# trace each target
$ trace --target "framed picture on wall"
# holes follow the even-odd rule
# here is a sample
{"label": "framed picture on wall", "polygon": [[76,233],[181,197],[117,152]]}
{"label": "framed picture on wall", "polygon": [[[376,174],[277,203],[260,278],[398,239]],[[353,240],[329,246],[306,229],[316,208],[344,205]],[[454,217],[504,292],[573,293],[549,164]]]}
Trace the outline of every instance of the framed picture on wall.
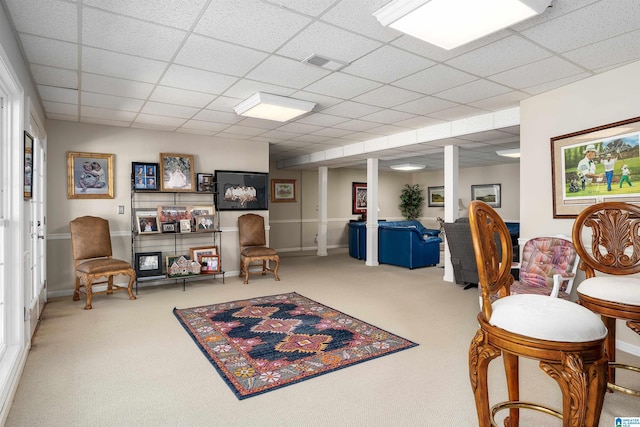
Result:
{"label": "framed picture on wall", "polygon": [[68,199],[114,199],[114,154],[109,154],[74,152],[67,152],[67,175]]}
{"label": "framed picture on wall", "polygon": [[220,170],[215,172],[215,181],[217,186],[218,196],[218,209],[222,211],[237,210],[264,210],[268,209],[267,191],[268,191],[268,173],[233,171],[222,171]]}
{"label": "framed picture on wall", "polygon": [[434,187],[428,187],[428,207],[444,207],[445,199],[444,186],[438,186]]}
{"label": "framed picture on wall", "polygon": [[197,192],[213,192],[213,174],[207,173],[197,173]]}
{"label": "framed picture on wall", "polygon": [[187,154],[160,153],[160,171],[161,185],[160,187],[162,191],[177,192],[192,192],[196,190],[196,186],[194,174],[194,156]]}
{"label": "framed picture on wall", "polygon": [[157,191],[159,189],[158,178],[159,163],[132,162],[132,178],[134,183],[133,185],[136,191],[147,190]]}
{"label": "framed picture on wall", "polygon": [[484,184],[482,185],[471,185],[471,200],[479,200],[484,202],[488,204],[494,208],[501,208],[501,184]]}
{"label": "framed picture on wall", "polygon": [[366,214],[367,206],[367,184],[362,182],[352,182],[352,214]]}
{"label": "framed picture on wall", "polygon": [[640,117],[630,119],[551,138],[552,168],[553,218],[575,218],[585,207],[601,201],[640,202],[640,187],[635,183],[640,177]]}
{"label": "framed picture on wall", "polygon": [[34,138],[29,133],[25,131],[24,134],[24,199],[27,200],[32,198],[33,179],[33,148]]}
{"label": "framed picture on wall", "polygon": [[283,202],[297,202],[297,180],[293,179],[271,179],[271,201],[276,203]]}

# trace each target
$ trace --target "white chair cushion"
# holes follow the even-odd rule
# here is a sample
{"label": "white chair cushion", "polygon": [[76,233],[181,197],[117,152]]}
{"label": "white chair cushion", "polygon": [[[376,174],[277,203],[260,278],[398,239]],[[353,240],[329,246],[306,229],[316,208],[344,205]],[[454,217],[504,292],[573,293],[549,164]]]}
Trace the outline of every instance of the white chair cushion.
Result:
{"label": "white chair cushion", "polygon": [[629,277],[602,276],[587,279],[580,283],[577,289],[579,293],[590,297],[608,301],[640,306],[640,279]]}
{"label": "white chair cushion", "polygon": [[499,299],[492,304],[492,316],[489,323],[507,331],[538,339],[561,342],[585,342],[604,338],[608,332],[599,316],[576,303],[562,299],[533,294],[518,294]]}

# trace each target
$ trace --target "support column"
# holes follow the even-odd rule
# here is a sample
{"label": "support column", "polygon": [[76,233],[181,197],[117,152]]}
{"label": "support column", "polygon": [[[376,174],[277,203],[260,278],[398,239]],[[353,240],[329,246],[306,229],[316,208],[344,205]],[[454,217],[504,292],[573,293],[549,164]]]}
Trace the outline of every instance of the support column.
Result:
{"label": "support column", "polygon": [[365,265],[370,266],[375,266],[379,265],[378,258],[378,159],[367,159],[367,211],[366,234],[367,239],[366,252],[366,260]]}
{"label": "support column", "polygon": [[[445,190],[445,213],[444,218],[445,222],[454,222],[458,217],[458,201],[459,197],[458,192],[459,185],[458,181],[459,177],[458,156],[459,147],[450,145],[444,147],[444,170],[445,174],[444,178]],[[443,280],[451,282],[455,282],[453,267],[451,261],[451,256],[446,238],[445,232],[444,253],[445,267]]]}
{"label": "support column", "polygon": [[327,229],[328,225],[327,208],[327,198],[328,192],[327,188],[328,184],[328,167],[324,166],[318,168],[318,220],[317,243],[317,256],[328,256],[327,247]]}

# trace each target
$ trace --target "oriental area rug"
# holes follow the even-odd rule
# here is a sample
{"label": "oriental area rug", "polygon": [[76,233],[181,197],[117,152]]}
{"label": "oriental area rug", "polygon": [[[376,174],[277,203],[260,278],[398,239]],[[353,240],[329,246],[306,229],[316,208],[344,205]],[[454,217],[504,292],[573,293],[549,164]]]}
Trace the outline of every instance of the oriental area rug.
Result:
{"label": "oriental area rug", "polygon": [[416,346],[417,344],[316,302],[294,292],[290,293],[249,299],[184,309],[174,309],[175,315],[203,353],[213,365],[238,398],[243,399],[270,391],[359,363]]}

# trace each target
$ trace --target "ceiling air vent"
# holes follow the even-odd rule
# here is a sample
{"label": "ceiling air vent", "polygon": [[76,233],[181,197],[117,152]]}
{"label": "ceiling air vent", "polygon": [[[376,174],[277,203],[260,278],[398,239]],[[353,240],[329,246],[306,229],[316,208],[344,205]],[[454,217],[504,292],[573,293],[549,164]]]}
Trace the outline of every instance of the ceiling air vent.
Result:
{"label": "ceiling air vent", "polygon": [[314,54],[313,54],[305,59],[301,62],[306,63],[320,67],[334,71],[337,71],[348,65],[348,64],[335,60],[327,58]]}

